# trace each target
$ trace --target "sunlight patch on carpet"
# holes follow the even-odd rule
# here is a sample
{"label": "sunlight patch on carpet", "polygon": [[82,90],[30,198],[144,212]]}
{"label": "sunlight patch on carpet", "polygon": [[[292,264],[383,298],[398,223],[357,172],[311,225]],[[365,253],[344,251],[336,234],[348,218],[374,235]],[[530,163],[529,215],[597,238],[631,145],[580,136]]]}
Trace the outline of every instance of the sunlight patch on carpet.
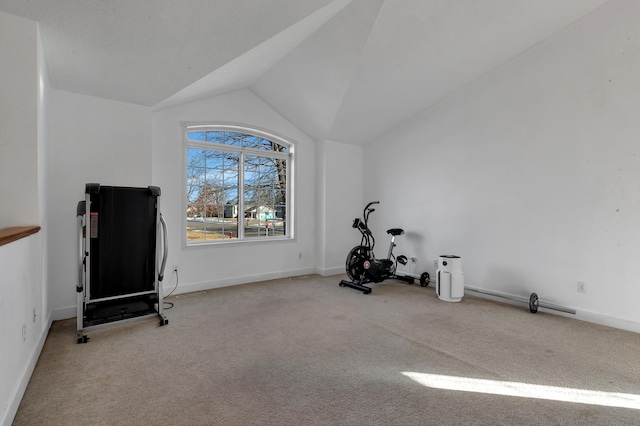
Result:
{"label": "sunlight patch on carpet", "polygon": [[640,395],[632,394],[607,392],[581,389],[529,384],[517,382],[500,381],[441,375],[412,372],[402,372],[402,374],[427,387],[441,389],[509,396],[528,398],[533,398],[605,406],[636,409],[640,410]]}

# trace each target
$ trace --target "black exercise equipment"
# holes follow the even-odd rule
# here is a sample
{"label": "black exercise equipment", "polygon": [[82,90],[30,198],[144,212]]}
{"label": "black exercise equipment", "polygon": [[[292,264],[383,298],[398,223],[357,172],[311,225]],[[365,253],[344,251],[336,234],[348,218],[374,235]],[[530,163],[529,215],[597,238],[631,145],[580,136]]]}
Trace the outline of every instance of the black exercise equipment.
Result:
{"label": "black exercise equipment", "polygon": [[[388,279],[395,279],[414,284],[414,277],[405,275],[396,275],[397,262],[405,266],[408,260],[406,256],[401,255],[396,258],[393,253],[393,249],[396,245],[395,240],[396,236],[403,235],[405,230],[398,228],[387,229],[387,234],[392,235],[388,251],[387,258],[377,259],[374,253],[375,239],[368,225],[369,214],[376,210],[370,206],[380,203],[377,201],[373,201],[366,205],[363,211],[363,219],[358,218],[354,219],[352,227],[360,231],[362,236],[360,244],[352,249],[349,253],[346,260],[346,272],[351,281],[341,279],[340,286],[353,288],[361,291],[365,294],[371,293],[372,289],[364,284],[372,282],[378,283]],[[427,287],[430,278],[429,274],[425,272],[420,277],[420,286]]]}
{"label": "black exercise equipment", "polygon": [[468,291],[500,298],[516,301],[522,303],[527,304],[531,313],[537,313],[539,307],[554,310],[576,315],[576,310],[574,309],[551,303],[542,301],[535,292],[530,294],[528,299],[521,297],[499,293],[481,289],[465,286],[465,291]]}
{"label": "black exercise equipment", "polygon": [[145,188],[117,187],[92,183],[86,184],[85,200],[78,203],[77,210],[79,259],[78,258],[79,281],[76,287],[77,295],[77,343],[87,343],[86,332],[154,316],[158,316],[161,325],[167,324],[168,320],[163,314],[163,299],[161,287],[167,256],[167,233],[166,224],[160,212],[160,188],[152,186]]}

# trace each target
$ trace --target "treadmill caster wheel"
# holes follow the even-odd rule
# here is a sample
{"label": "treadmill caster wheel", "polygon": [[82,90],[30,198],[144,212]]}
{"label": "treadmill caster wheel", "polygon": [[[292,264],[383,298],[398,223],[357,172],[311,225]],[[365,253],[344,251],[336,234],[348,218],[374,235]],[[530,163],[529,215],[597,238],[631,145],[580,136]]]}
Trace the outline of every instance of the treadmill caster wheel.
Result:
{"label": "treadmill caster wheel", "polygon": [[159,324],[161,326],[167,325],[169,321],[168,320],[167,318],[161,318]]}
{"label": "treadmill caster wheel", "polygon": [[85,335],[82,335],[77,337],[77,344],[87,343],[89,339],[89,337]]}

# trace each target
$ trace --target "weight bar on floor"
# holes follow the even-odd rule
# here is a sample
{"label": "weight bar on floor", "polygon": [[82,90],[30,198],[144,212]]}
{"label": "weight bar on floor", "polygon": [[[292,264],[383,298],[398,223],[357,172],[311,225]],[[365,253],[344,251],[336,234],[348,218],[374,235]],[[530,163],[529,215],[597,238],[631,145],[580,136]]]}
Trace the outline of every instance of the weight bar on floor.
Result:
{"label": "weight bar on floor", "polygon": [[490,296],[508,299],[527,304],[531,313],[536,313],[539,307],[555,310],[571,314],[576,314],[576,310],[565,307],[555,304],[541,301],[535,292],[531,294],[528,300],[522,297],[502,294],[480,289],[473,288],[465,286],[465,290],[482,294],[490,295]]}

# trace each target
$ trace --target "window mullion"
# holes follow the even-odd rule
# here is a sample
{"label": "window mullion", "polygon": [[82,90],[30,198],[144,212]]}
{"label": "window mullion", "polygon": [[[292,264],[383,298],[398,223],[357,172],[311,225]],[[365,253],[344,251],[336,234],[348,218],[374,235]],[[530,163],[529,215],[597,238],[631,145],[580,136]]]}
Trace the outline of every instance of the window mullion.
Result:
{"label": "window mullion", "polygon": [[245,221],[244,193],[244,152],[241,152],[239,157],[238,166],[238,237],[240,240],[244,239],[244,233],[245,229],[244,225]]}
{"label": "window mullion", "polygon": [[189,148],[196,148],[208,150],[223,151],[223,152],[236,153],[242,152],[259,157],[284,159],[288,159],[292,157],[291,153],[259,150],[251,148],[232,146],[227,146],[219,144],[212,148],[212,142],[204,142],[192,140],[187,140],[187,144]]}

